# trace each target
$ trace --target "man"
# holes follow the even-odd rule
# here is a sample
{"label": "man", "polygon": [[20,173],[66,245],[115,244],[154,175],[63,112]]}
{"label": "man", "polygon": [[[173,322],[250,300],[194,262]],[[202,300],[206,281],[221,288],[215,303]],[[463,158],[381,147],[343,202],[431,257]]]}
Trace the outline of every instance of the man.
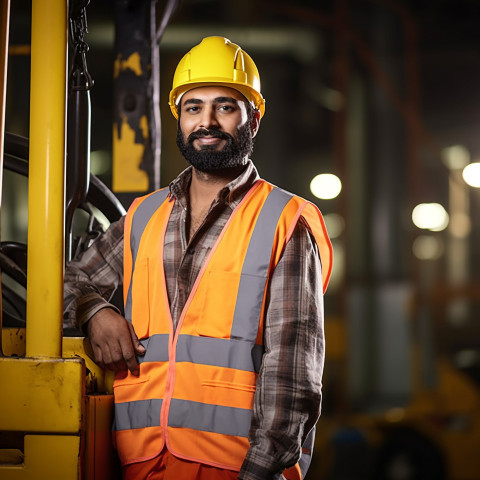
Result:
{"label": "man", "polygon": [[[115,371],[115,437],[125,479],[252,479],[303,478],[310,461],[315,426],[320,410],[324,352],[322,284],[325,289],[331,270],[331,248],[320,213],[313,205],[260,179],[249,157],[265,106],[256,65],[241,48],[222,37],[208,37],[184,56],[176,69],[169,103],[178,123],[177,145],[190,166],[167,187],[135,201],[124,219],[114,224],[88,251],[69,265],[65,278],[66,323],[77,322],[87,330],[97,363]],[[125,318],[107,301],[117,286],[124,283]]]}

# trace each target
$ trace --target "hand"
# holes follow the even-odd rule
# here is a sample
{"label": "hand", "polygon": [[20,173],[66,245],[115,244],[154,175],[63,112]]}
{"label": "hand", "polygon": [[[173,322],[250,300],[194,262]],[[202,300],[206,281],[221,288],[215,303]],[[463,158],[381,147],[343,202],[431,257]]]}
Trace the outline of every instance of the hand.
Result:
{"label": "hand", "polygon": [[111,308],[103,308],[94,315],[87,323],[87,333],[91,343],[96,363],[103,368],[106,368],[116,372],[124,371],[128,369],[133,375],[139,376],[139,367],[136,359],[136,355],[145,355],[145,349],[140,343],[131,323]]}

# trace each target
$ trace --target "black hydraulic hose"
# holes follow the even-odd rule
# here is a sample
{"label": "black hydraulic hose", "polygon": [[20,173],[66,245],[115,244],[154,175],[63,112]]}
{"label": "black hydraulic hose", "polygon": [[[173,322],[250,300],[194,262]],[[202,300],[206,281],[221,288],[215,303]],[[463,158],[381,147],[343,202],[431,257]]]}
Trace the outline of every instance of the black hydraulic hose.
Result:
{"label": "black hydraulic hose", "polygon": [[74,51],[69,78],[69,90],[67,106],[67,151],[66,174],[66,218],[65,233],[66,237],[65,256],[66,263],[72,258],[72,243],[73,237],[72,230],[73,218],[75,210],[85,199],[88,192],[90,173],[90,150],[91,118],[90,90],[93,85],[93,81],[87,69],[86,58],[88,47],[84,40],[84,35],[88,32],[85,8],[81,8],[75,17],[70,19],[70,30]]}
{"label": "black hydraulic hose", "polygon": [[87,90],[72,90],[68,96],[67,133],[67,148],[66,215],[66,235],[67,239],[66,250],[66,261],[70,260],[72,255],[71,248],[73,215],[77,207],[84,202],[89,188],[90,170],[90,116],[91,112],[90,97],[90,92]]}

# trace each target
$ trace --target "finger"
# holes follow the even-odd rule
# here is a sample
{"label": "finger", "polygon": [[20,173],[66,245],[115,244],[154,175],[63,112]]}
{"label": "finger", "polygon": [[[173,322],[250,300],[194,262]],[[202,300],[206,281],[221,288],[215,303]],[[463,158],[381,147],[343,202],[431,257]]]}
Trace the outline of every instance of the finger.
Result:
{"label": "finger", "polygon": [[122,355],[128,369],[133,375],[138,376],[139,374],[139,367],[136,358],[134,348],[130,339],[131,338],[122,338],[120,345],[122,349]]}
{"label": "finger", "polygon": [[144,355],[146,350],[144,346],[140,343],[136,334],[133,326],[132,323],[127,321],[127,324],[129,329],[132,342],[135,349],[136,353],[140,355]]}
{"label": "finger", "polygon": [[125,360],[122,346],[121,341],[122,343],[122,338],[118,338],[110,347],[110,351],[114,368],[116,372],[126,371],[128,367]]}
{"label": "finger", "polygon": [[111,347],[107,344],[106,344],[103,349],[103,355],[104,363],[106,368],[115,372],[121,371],[120,367],[114,359],[114,354],[110,348]]}
{"label": "finger", "polygon": [[111,369],[111,366],[112,362],[110,352],[107,346],[105,346],[102,351],[103,362],[105,366],[105,368],[110,369]]}
{"label": "finger", "polygon": [[92,348],[94,356],[95,363],[101,368],[105,368],[102,351],[97,345],[92,345]]}

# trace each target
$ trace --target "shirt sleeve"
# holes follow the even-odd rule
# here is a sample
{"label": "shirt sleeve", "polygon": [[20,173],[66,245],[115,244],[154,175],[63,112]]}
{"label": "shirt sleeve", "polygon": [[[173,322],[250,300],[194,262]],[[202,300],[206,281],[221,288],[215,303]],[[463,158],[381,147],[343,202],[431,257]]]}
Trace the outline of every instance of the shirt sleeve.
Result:
{"label": "shirt sleeve", "polygon": [[321,266],[318,250],[302,218],[297,225],[271,278],[268,293],[264,340],[265,352],[257,382],[251,427],[249,434],[250,447],[244,461],[238,478],[244,480],[270,480],[282,478],[281,472],[286,468],[294,466],[300,457],[301,448],[307,436],[319,418],[321,406],[321,384],[324,360],[323,300]]}
{"label": "shirt sleeve", "polygon": [[68,327],[77,329],[82,327],[93,315],[103,308],[113,308],[118,311],[118,308],[109,302],[117,288],[123,283],[123,240],[124,216],[121,219],[111,224],[107,231],[103,234],[86,250],[70,262],[66,266],[64,281],[64,313],[63,318],[64,328]]}

